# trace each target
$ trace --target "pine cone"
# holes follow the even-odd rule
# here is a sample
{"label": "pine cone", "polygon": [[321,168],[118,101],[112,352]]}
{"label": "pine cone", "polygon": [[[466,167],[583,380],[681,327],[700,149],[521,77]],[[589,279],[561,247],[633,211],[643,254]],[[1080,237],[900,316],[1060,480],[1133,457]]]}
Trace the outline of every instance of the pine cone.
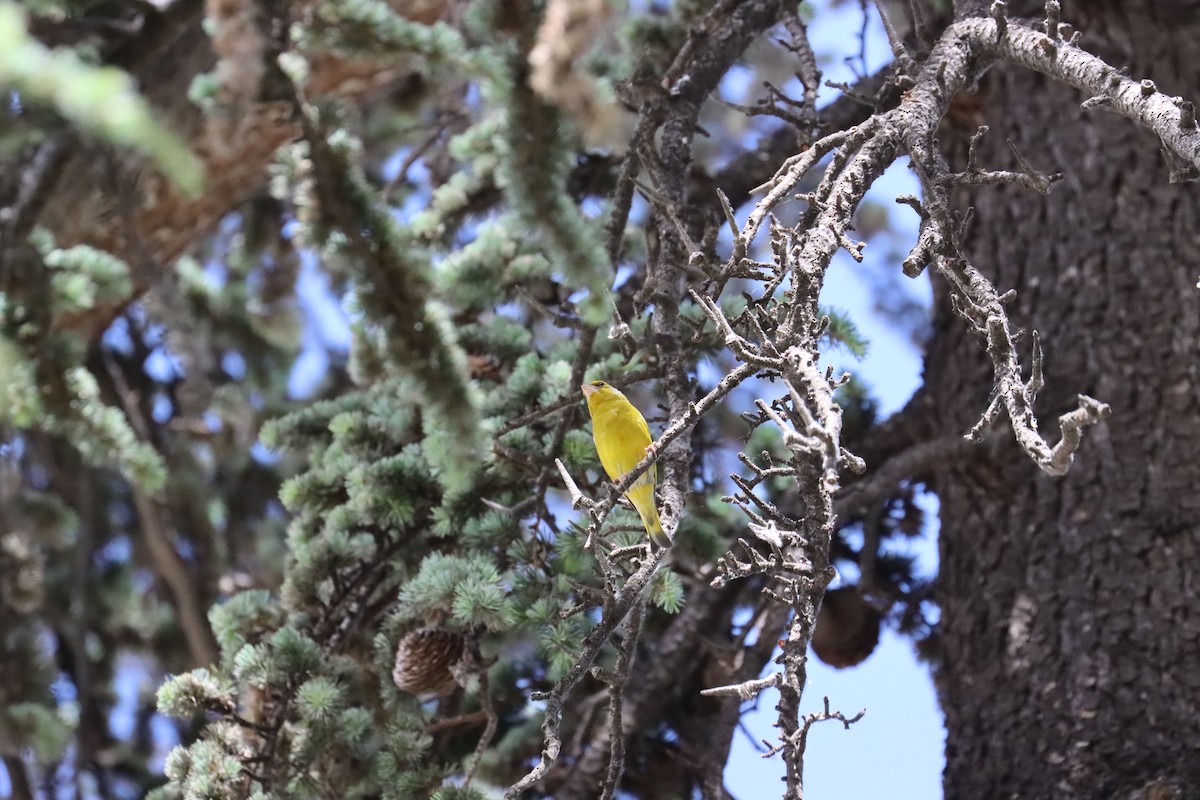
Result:
{"label": "pine cone", "polygon": [[402,639],[397,649],[393,678],[395,685],[403,691],[416,694],[446,695],[452,693],[458,685],[452,671],[464,654],[466,639],[461,633],[438,628],[421,628],[410,632]]}
{"label": "pine cone", "polygon": [[844,587],[827,592],[820,608],[811,644],[814,652],[824,663],[839,669],[859,664],[873,652],[879,640],[881,617],[880,613],[866,602],[854,587]]}

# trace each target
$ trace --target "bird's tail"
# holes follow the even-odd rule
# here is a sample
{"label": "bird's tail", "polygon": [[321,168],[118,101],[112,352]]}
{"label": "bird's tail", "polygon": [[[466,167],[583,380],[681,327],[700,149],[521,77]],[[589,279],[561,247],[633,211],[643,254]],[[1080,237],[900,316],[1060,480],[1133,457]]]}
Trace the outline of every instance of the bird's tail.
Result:
{"label": "bird's tail", "polygon": [[661,549],[670,549],[671,541],[663,529],[654,499],[652,491],[647,501],[635,503],[635,507],[652,542]]}

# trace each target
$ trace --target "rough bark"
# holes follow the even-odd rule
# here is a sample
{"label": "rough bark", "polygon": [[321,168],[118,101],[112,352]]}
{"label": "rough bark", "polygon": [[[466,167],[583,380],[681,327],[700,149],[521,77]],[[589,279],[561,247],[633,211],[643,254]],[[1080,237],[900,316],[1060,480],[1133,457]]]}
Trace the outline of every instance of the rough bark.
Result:
{"label": "rough bark", "polygon": [[[1101,110],[1081,111],[1079,95],[1021,69],[998,69],[982,85],[989,133],[979,154],[988,168],[1014,168],[1004,139],[1011,138],[1038,169],[1064,171],[1063,185],[1047,197],[1007,190],[976,190],[971,256],[1002,290],[1017,289],[1013,322],[1038,331],[1046,345],[1047,386],[1037,409],[1046,420],[1074,405],[1074,392],[1085,392],[1112,405],[1112,418],[1088,437],[1065,479],[1042,477],[1014,447],[993,465],[944,474],[934,483],[942,504],[940,600],[944,650],[938,681],[947,723],[946,798],[1188,796],[1200,787],[1200,670],[1200,618],[1195,609],[1198,574],[1196,525],[1200,415],[1195,349],[1200,330],[1196,283],[1200,262],[1196,249],[1200,202],[1195,184],[1172,185],[1153,136]],[[1152,77],[1166,94],[1189,94],[1200,84],[1200,5],[1143,1],[1068,8],[1084,34],[1083,44],[1115,64]],[[926,366],[927,385],[945,434],[968,429],[986,405],[992,378],[978,348],[946,310],[939,318]]]}

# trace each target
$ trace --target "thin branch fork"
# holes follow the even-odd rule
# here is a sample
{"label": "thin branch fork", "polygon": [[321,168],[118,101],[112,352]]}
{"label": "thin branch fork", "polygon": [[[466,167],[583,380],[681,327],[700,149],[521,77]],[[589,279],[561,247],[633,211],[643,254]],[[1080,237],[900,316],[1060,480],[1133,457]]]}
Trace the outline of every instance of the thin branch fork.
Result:
{"label": "thin branch fork", "polygon": [[1071,412],[1060,425],[1064,433],[1058,444],[1052,448],[1038,431],[1038,423],[1033,408],[1033,399],[1042,384],[1040,342],[1034,337],[1033,372],[1028,384],[1022,379],[1020,361],[1004,307],[1004,299],[986,277],[971,265],[958,246],[958,233],[949,210],[949,189],[953,181],[943,156],[937,151],[925,149],[926,141],[916,133],[906,132],[905,143],[913,160],[914,170],[922,184],[925,194],[922,234],[905,264],[931,257],[938,271],[948,282],[956,310],[986,341],[988,355],[992,362],[996,395],[967,438],[974,439],[993,422],[1002,407],[1009,416],[1017,442],[1038,467],[1049,475],[1062,476],[1068,471],[1080,442],[1079,429],[1102,420],[1109,412],[1108,406],[1082,394],[1077,412]]}
{"label": "thin branch fork", "polygon": [[[1085,91],[1111,99],[1106,105],[1159,134],[1164,147],[1194,169],[1200,170],[1200,131],[1195,124],[1194,105],[1147,90],[1140,84],[1119,74],[1100,59],[1059,38],[1052,43],[1046,34],[1006,18],[1003,3],[993,5],[994,18],[971,18],[952,25],[935,48],[911,90],[896,109],[874,117],[851,131],[832,134],[786,162],[773,179],[758,190],[769,189],[768,195],[756,207],[735,242],[733,252],[724,269],[731,271],[739,264],[768,214],[826,153],[838,151],[814,196],[813,206],[821,211],[816,219],[807,220],[796,262],[822,272],[844,237],[850,213],[890,160],[894,151],[889,147],[902,138],[914,158],[925,157],[934,134],[952,99],[989,60],[1006,60],[1038,71]],[[926,247],[913,253],[905,264],[906,274],[915,274],[929,259],[921,257],[930,249],[927,236],[921,236]],[[1040,190],[1046,184],[1028,177],[1007,176]],[[1045,43],[1052,44],[1053,55],[1046,55]],[[843,155],[857,150],[857,154],[847,161]]]}
{"label": "thin branch fork", "polygon": [[746,364],[755,366],[762,369],[779,370],[783,367],[782,357],[751,314],[746,317],[755,324],[761,336],[761,344],[754,345],[735,331],[731,323],[720,308],[715,300],[692,289],[688,291],[694,300],[714,323],[717,328],[724,336],[724,343],[736,356]]}
{"label": "thin branch fork", "polygon": [[864,708],[852,717],[848,718],[841,711],[831,711],[829,699],[826,695],[823,699],[824,707],[823,711],[805,715],[803,723],[799,729],[789,737],[796,741],[782,743],[772,746],[767,740],[763,740],[763,744],[769,748],[761,757],[768,758],[790,747],[797,750],[802,754],[805,750],[807,735],[812,726],[820,722],[834,720],[842,722],[846,730],[865,716],[867,708]]}
{"label": "thin branch fork", "polygon": [[[781,692],[777,725],[781,730],[787,773],[786,799],[801,797],[803,731],[799,713],[799,703],[805,681],[806,650],[811,637],[821,596],[833,575],[828,559],[833,520],[831,496],[838,486],[838,470],[841,459],[840,440],[841,412],[832,399],[832,386],[816,365],[812,353],[798,344],[791,345],[781,357],[781,372],[791,399],[789,419],[768,404],[759,401],[760,412],[777,424],[794,456],[789,468],[804,492],[811,511],[804,524],[812,533],[801,543],[789,542],[786,549],[775,545],[767,536],[759,536],[772,544],[772,558],[764,557],[743,540],[738,540],[750,560],[742,563],[731,554],[721,560],[720,574],[713,584],[756,572],[766,572],[780,583],[780,591],[766,590],[769,595],[793,607],[792,618],[779,660],[784,669],[766,684],[747,684],[722,690],[728,694],[752,694],[773,683]],[[796,331],[817,331],[817,321],[801,319]],[[711,302],[704,306],[721,326],[720,312]],[[806,311],[816,313],[811,304],[803,304]],[[746,508],[752,519],[762,519]],[[785,554],[797,553],[798,559]]]}
{"label": "thin branch fork", "polygon": [[1059,420],[1063,435],[1057,445],[1051,447],[1039,432],[1032,401],[1043,384],[1041,347],[1035,334],[1033,345],[1033,372],[1027,384],[1023,379],[1015,342],[1003,307],[1005,298],[961,253],[957,243],[957,234],[949,210],[950,173],[940,153],[930,152],[926,158],[917,149],[922,143],[908,138],[916,172],[925,190],[926,224],[937,252],[932,255],[938,271],[948,282],[957,312],[986,340],[988,354],[992,362],[996,395],[967,438],[974,439],[993,422],[1002,406],[1009,416],[1017,442],[1031,459],[1047,474],[1060,477],[1068,471],[1080,442],[1079,432],[1082,427],[1098,422],[1109,414],[1109,406],[1084,395],[1080,396],[1078,409]]}
{"label": "thin branch fork", "polygon": [[983,323],[988,353],[993,365],[996,396],[967,438],[974,439],[992,422],[1002,405],[1009,416],[1017,442],[1042,471],[1053,476],[1066,475],[1081,441],[1080,428],[1099,422],[1110,414],[1109,406],[1085,395],[1079,395],[1079,408],[1060,417],[1061,439],[1052,448],[1040,433],[1033,407],[1033,396],[1042,383],[1040,345],[1034,341],[1034,372],[1028,383],[1023,380],[1015,343],[999,296],[993,286],[964,259],[937,257],[938,272],[949,277],[952,291],[958,293],[964,305],[963,315],[970,318],[972,309],[988,314]]}
{"label": "thin branch fork", "polygon": [[[738,539],[736,545],[717,560],[718,575],[711,580],[710,586],[720,589],[736,579],[741,579],[757,574],[770,574],[781,581],[785,588],[795,583],[785,576],[790,574],[807,577],[812,574],[812,563],[804,554],[804,548],[809,545],[808,541],[798,536],[794,537],[796,541],[788,544],[789,555],[784,553],[782,538],[777,542],[760,535],[760,539],[768,542],[772,552],[771,558],[764,556],[743,538]],[[740,548],[748,560],[739,560],[735,553],[735,548]],[[756,526],[751,522],[752,531],[755,527],[768,528],[767,524]],[[792,602],[785,598],[783,602]]]}
{"label": "thin branch fork", "polygon": [[767,195],[757,204],[735,242],[733,253],[727,263],[727,269],[737,265],[746,254],[750,244],[756,237],[759,229],[772,209],[786,198],[803,177],[825,156],[837,148],[854,148],[874,133],[874,117],[859,127],[833,133],[812,144],[806,151],[793,157],[783,164],[772,180],[752,190],[751,195],[767,190]]}
{"label": "thin branch fork", "polygon": [[948,177],[954,184],[966,186],[1012,184],[1031,190],[1043,195],[1049,194],[1062,178],[1062,173],[1043,174],[1035,170],[1011,140],[1007,141],[1008,146],[1018,164],[1022,168],[1020,172],[1001,170],[986,170],[978,166],[976,154],[977,145],[988,130],[988,126],[981,126],[971,139],[968,160],[968,167],[965,172],[953,173]]}
{"label": "thin branch fork", "polygon": [[[742,562],[730,553],[721,562],[716,584],[761,571],[778,579],[781,591],[768,593],[794,608],[780,660],[784,669],[771,680],[781,693],[777,726],[782,731],[787,769],[786,798],[801,797],[803,752],[795,747],[802,746],[803,738],[798,706],[805,682],[805,657],[820,599],[833,574],[829,566],[829,546],[833,523],[831,496],[837,488],[841,455],[840,442],[841,412],[832,399],[832,386],[814,362],[812,337],[820,328],[813,303],[796,301],[791,310],[796,323],[775,336],[790,344],[773,363],[787,384],[793,421],[767,403],[758,402],[760,413],[778,426],[794,456],[791,474],[812,496],[809,501],[811,512],[805,524],[812,531],[802,545],[789,541],[786,550],[760,534],[772,546],[773,558],[763,556],[743,540],[738,541],[750,560]],[[733,346],[740,339],[712,300],[700,304]],[[762,348],[740,347],[753,362]],[[742,685],[741,691],[751,693],[767,684]],[[792,559],[784,553],[798,552],[799,559]],[[762,519],[745,507],[752,519]],[[738,688],[724,690],[736,694]]]}

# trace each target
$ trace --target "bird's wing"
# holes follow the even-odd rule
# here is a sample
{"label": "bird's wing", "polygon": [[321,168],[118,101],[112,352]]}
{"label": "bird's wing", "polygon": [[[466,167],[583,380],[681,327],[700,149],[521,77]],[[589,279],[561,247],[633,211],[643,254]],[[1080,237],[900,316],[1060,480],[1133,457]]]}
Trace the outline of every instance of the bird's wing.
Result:
{"label": "bird's wing", "polygon": [[[603,433],[598,442],[598,449],[602,464],[613,480],[618,480],[641,462],[651,441],[649,428],[643,417],[632,404],[625,403],[623,407],[619,407],[605,417],[601,424]],[[639,480],[639,484],[646,482],[653,484],[656,480],[656,471],[653,465]]]}

